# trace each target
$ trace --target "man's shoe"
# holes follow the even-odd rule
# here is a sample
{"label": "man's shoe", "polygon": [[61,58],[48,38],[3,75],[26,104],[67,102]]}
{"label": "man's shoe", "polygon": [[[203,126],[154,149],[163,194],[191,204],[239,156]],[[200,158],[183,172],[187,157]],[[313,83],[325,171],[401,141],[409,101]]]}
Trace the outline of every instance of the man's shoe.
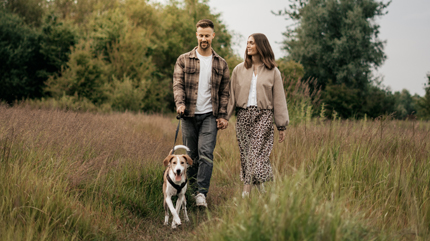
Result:
{"label": "man's shoe", "polygon": [[207,208],[207,204],[205,195],[201,193],[200,193],[196,195],[195,198],[196,202],[196,206],[203,207]]}

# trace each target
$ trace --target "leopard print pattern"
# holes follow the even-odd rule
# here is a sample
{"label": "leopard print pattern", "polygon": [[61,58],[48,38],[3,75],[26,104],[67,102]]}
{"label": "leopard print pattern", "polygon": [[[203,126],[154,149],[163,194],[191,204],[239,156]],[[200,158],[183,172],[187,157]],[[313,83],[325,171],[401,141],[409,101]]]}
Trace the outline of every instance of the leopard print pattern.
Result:
{"label": "leopard print pattern", "polygon": [[259,110],[256,106],[251,106],[245,109],[240,109],[237,114],[236,132],[239,145],[241,164],[240,176],[245,185],[252,184],[257,184],[273,180],[273,173],[269,158],[273,145],[274,138],[273,113],[271,110]]}

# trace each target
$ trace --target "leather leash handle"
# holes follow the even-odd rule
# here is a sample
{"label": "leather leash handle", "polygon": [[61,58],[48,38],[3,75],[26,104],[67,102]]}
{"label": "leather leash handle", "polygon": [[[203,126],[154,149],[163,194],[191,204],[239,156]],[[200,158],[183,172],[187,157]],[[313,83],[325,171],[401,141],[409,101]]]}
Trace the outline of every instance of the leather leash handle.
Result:
{"label": "leather leash handle", "polygon": [[181,113],[177,115],[176,118],[177,119],[179,120],[183,118],[184,117],[184,113]]}

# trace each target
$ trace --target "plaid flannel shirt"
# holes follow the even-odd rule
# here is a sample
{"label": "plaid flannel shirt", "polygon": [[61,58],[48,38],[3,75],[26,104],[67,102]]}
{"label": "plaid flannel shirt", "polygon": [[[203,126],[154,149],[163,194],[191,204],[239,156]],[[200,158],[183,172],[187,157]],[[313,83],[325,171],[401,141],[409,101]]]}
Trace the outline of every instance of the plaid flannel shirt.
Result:
{"label": "plaid flannel shirt", "polygon": [[[197,48],[196,46],[192,51],[186,53],[179,56],[174,68],[173,81],[173,90],[175,103],[177,108],[180,106],[185,105],[186,113],[185,117],[193,117],[195,113],[198,93],[200,65],[200,62],[196,54]],[[210,81],[211,91],[211,101],[214,117],[221,118],[227,119],[227,107],[229,96],[230,82],[229,69],[226,61],[221,57],[212,49],[212,72]]]}

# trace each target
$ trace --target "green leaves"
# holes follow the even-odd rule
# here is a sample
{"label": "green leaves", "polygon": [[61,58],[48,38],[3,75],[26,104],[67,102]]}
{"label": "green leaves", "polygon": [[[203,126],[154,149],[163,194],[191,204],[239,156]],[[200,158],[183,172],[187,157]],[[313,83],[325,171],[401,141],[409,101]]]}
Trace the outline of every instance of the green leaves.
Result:
{"label": "green leaves", "polygon": [[42,92],[41,84],[43,84],[43,80],[37,77],[37,72],[43,64],[38,61],[42,57],[39,52],[40,33],[25,24],[22,19],[4,9],[0,9],[0,84],[0,95],[2,100],[9,102],[13,102],[13,100],[29,97],[37,97],[41,96]]}
{"label": "green leaves", "polygon": [[419,110],[419,116],[426,119],[430,119],[430,73],[428,74],[427,75],[428,81],[426,85],[425,83],[425,96],[421,98],[419,98],[417,102]]}
{"label": "green leaves", "polygon": [[[293,5],[283,13],[299,23],[297,27],[289,30],[284,34],[287,38],[284,42],[284,48],[290,53],[289,58],[301,63],[305,70],[304,78],[314,77],[325,92],[323,99],[328,109],[335,110],[343,117],[362,116],[366,111],[364,97],[368,95],[373,78],[371,73],[373,68],[380,66],[386,58],[383,49],[385,42],[378,39],[379,27],[374,21],[376,17],[384,15],[384,10],[389,3],[383,4],[375,0],[360,1],[354,0],[339,1],[335,0],[318,0],[300,1],[292,1]],[[378,110],[370,115],[376,115],[384,114]]]}
{"label": "green leaves", "polygon": [[[82,101],[82,105],[105,110],[126,110],[153,112],[170,112],[174,107],[171,85],[174,65],[178,56],[193,49],[197,44],[195,33],[196,29],[195,24],[200,19],[207,18],[214,21],[216,37],[212,44],[215,51],[226,59],[232,69],[242,60],[232,52],[231,43],[231,34],[220,20],[220,15],[212,12],[207,4],[196,0],[172,1],[166,5],[157,4],[138,0],[94,0],[82,1],[64,0],[54,1],[32,0],[25,3],[20,0],[7,2],[1,10],[6,13],[0,15],[0,60],[4,63],[0,67],[2,74],[0,81],[0,99],[10,102],[27,98],[53,97],[47,102],[72,103],[72,109]],[[28,10],[32,3],[38,3],[43,10],[40,14],[41,18],[34,24],[27,21],[26,17],[30,17]],[[18,6],[18,15],[12,13],[12,6]]]}

